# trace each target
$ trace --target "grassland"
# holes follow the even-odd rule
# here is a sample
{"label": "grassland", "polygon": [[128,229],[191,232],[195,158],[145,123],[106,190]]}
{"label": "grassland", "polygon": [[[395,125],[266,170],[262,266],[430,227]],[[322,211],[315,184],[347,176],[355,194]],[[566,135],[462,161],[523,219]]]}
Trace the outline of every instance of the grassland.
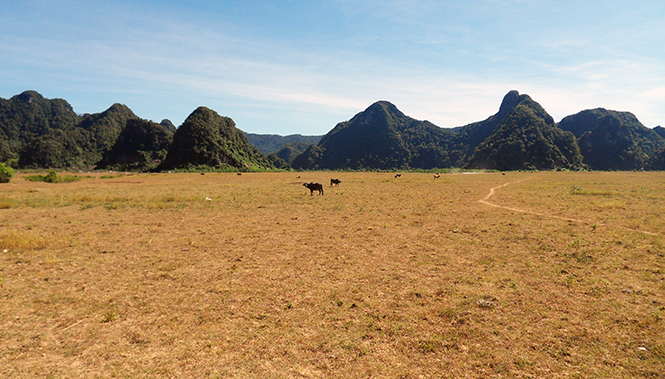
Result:
{"label": "grassland", "polygon": [[[93,175],[72,183],[29,182],[18,173],[9,184],[0,185],[0,377],[73,377],[322,378],[389,377],[393,378],[482,377],[529,378],[610,378],[663,377],[665,370],[665,173],[524,173],[446,174],[435,180],[431,174],[406,174],[396,179],[391,174],[306,172],[302,173]],[[325,186],[325,196],[310,196],[303,181],[328,181],[333,176],[342,179],[340,187]]]}

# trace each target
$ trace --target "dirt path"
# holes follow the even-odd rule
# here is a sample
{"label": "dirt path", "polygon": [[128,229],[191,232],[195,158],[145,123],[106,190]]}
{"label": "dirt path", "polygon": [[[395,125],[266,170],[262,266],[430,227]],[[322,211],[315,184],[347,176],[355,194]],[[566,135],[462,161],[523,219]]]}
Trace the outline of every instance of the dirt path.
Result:
{"label": "dirt path", "polygon": [[537,212],[529,210],[511,207],[495,204],[490,202],[490,198],[494,195],[496,190],[507,186],[511,184],[517,184],[529,179],[524,179],[514,182],[508,182],[502,185],[496,187],[490,188],[489,192],[483,199],[477,200],[481,203],[493,207],[523,213],[529,214],[571,222],[587,224],[596,224],[597,226],[601,226],[641,233],[654,236],[658,236],[660,234],[641,230],[595,222],[588,220],[579,219],[554,215]]}

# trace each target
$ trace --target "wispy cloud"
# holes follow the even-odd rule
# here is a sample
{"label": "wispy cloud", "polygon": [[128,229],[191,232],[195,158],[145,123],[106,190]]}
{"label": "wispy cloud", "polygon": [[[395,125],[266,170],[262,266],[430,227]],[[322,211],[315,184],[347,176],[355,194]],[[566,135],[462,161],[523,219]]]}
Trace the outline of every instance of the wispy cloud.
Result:
{"label": "wispy cloud", "polygon": [[[288,9],[299,2],[280,4],[280,15],[287,20],[272,19],[269,11],[257,13],[240,2],[208,4],[206,9],[178,8],[173,3],[116,3],[112,6],[93,2],[68,2],[61,9],[52,4],[46,12],[37,12],[15,4],[0,20],[0,51],[4,54],[0,66],[1,94],[10,97],[9,89],[49,89],[85,112],[99,112],[115,101],[126,102],[142,117],[157,119],[167,117],[179,124],[198,105],[208,105],[234,118],[242,129],[260,132],[321,134],[378,100],[390,100],[411,117],[429,120],[440,126],[459,126],[486,118],[497,111],[503,95],[512,88],[531,95],[557,119],[592,106],[633,111],[648,126],[665,122],[663,90],[665,86],[664,52],[651,51],[655,40],[649,33],[654,27],[654,17],[625,30],[643,39],[630,45],[630,37],[619,36],[583,12],[598,7],[590,2],[568,1],[563,2],[474,0],[466,3],[403,0],[355,2],[339,0]],[[645,14],[646,10],[633,10],[625,16],[634,21]],[[608,12],[606,23],[624,23],[619,16]],[[621,1],[609,3],[608,8],[625,9]],[[650,13],[658,7],[650,4]]]}

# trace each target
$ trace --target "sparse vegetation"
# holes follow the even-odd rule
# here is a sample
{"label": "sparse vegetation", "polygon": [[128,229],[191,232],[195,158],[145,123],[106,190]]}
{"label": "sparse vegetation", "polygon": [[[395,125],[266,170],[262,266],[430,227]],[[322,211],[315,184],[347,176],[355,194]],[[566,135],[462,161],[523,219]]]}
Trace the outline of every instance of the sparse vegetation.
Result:
{"label": "sparse vegetation", "polygon": [[[95,173],[90,180],[52,186],[20,179],[0,188],[0,199],[12,205],[0,211],[0,318],[3,322],[0,349],[0,377],[49,377],[339,377],[526,377],[548,378],[571,377],[660,377],[665,370],[665,302],[665,244],[662,227],[665,199],[665,173],[621,172],[565,172],[445,174],[435,181],[430,173],[409,173],[396,180],[393,173],[282,173],[138,174],[97,180],[108,173]],[[311,196],[301,182],[341,178],[341,187],[326,187],[326,196]],[[581,196],[570,191],[575,185],[584,191],[612,194],[607,196]],[[602,206],[612,200],[622,205]]]}
{"label": "sparse vegetation", "polygon": [[82,180],[82,177],[73,175],[65,175],[61,176],[57,174],[56,170],[49,170],[46,175],[32,175],[24,176],[24,180],[35,182],[58,183],[68,183],[76,181]]}
{"label": "sparse vegetation", "polygon": [[4,163],[0,162],[0,183],[8,183],[11,179],[13,176],[15,172],[14,171],[10,166],[6,166]]}

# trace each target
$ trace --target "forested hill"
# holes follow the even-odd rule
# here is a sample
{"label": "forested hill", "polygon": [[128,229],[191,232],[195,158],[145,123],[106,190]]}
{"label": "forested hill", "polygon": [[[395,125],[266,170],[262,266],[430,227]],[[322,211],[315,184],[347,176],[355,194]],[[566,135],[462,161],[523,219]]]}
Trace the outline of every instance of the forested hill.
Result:
{"label": "forested hill", "polygon": [[35,91],[26,91],[9,99],[0,99],[0,161],[16,168],[106,169],[144,171],[181,169],[214,170],[315,169],[373,170],[457,168],[482,168],[504,170],[530,169],[665,170],[665,128],[648,129],[633,114],[600,108],[582,111],[563,119],[557,124],[541,105],[525,94],[511,91],[504,96],[497,113],[484,120],[455,128],[441,128],[428,121],[416,120],[406,115],[389,101],[378,101],[347,121],[340,122],[324,136],[244,134],[230,118],[221,116],[209,108],[199,106],[178,129],[168,119],[158,123],[142,119],[123,104],[114,104],[102,113],[78,115],[64,99],[47,99]]}
{"label": "forested hill", "polygon": [[[503,170],[536,169],[540,170],[567,169],[578,170],[586,167],[582,164],[583,159],[573,134],[557,128],[552,117],[536,102],[527,95],[519,95],[516,91],[512,91],[505,96],[499,111],[493,118],[491,125],[498,123],[487,137],[477,145],[467,167],[472,168],[485,168]],[[480,129],[477,124],[458,129],[458,135],[467,137],[474,135],[476,130]],[[485,127],[486,133],[490,129]]]}
{"label": "forested hill", "polygon": [[394,105],[386,101],[378,101],[348,121],[339,123],[330,132],[323,136],[316,148],[310,148],[294,160],[292,164],[294,168],[305,169],[372,169],[452,167],[459,164],[464,153],[463,146],[459,146],[454,138],[455,134],[452,130],[441,128],[427,121],[419,121],[405,115]]}
{"label": "forested hill", "polygon": [[583,111],[560,120],[559,127],[575,134],[586,164],[592,169],[599,170],[625,170],[642,169],[648,166],[648,161],[665,147],[665,139],[654,129],[650,129],[641,124],[633,114],[628,112],[619,112],[599,108]]}
{"label": "forested hill", "polygon": [[127,120],[139,118],[127,107],[120,104],[115,104],[100,114],[77,115],[69,103],[61,99],[48,100],[35,91],[26,91],[7,100],[0,98],[0,161],[16,162],[19,167],[91,167],[101,160],[102,156],[111,149]]}
{"label": "forested hill", "polygon": [[52,131],[63,130],[70,130],[82,120],[73,110],[69,103],[61,99],[47,100],[35,91],[26,91],[7,100],[0,98],[0,162],[17,161],[21,157],[21,153],[39,137]]}
{"label": "forested hill", "polygon": [[249,143],[245,135],[235,127],[235,122],[230,118],[221,116],[216,112],[206,107],[200,107],[193,111],[173,136],[173,142],[164,161],[156,169],[160,171],[178,169],[219,169],[226,170],[230,169],[244,171],[255,169],[268,169],[273,166],[256,148]]}
{"label": "forested hill", "polygon": [[427,121],[419,121],[405,115],[389,102],[381,101],[374,104],[348,121],[340,123],[320,140],[318,145],[307,150],[293,161],[293,167],[303,169],[377,169],[396,168],[403,169],[416,168],[420,169],[458,167],[498,169],[553,169],[557,168],[582,169],[582,158],[573,135],[557,128],[553,120],[544,109],[527,95],[521,95],[515,90],[505,95],[498,113],[483,121],[452,129],[443,129]]}
{"label": "forested hill", "polygon": [[297,146],[304,144],[308,145],[313,144],[318,144],[322,136],[318,135],[304,135],[296,134],[284,136],[271,134],[255,134],[244,132],[245,135],[251,144],[258,148],[259,151],[265,155],[279,152],[284,146],[289,144]]}

